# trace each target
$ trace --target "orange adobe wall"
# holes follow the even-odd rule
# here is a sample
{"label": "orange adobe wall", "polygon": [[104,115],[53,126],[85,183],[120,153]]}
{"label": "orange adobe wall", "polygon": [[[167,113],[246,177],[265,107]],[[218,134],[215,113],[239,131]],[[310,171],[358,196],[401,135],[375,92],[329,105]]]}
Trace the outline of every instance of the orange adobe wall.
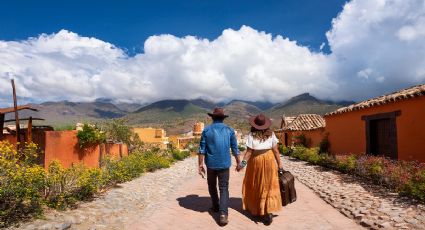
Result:
{"label": "orange adobe wall", "polygon": [[78,144],[77,131],[73,130],[71,131],[50,131],[46,132],[45,152],[45,156],[44,163],[46,169],[52,160],[59,160],[61,164],[65,167],[69,167],[73,164],[82,162],[85,165],[89,167],[98,167],[100,158],[100,149],[98,145],[90,149],[83,150],[79,148]]}
{"label": "orange adobe wall", "polygon": [[102,151],[102,156],[104,156],[106,154],[115,159],[119,159],[123,157],[128,156],[128,146],[125,144],[106,143],[106,144],[102,145],[105,147],[101,147]]}
{"label": "orange adobe wall", "polygon": [[101,159],[108,153],[114,158],[120,158],[128,155],[128,147],[124,144],[104,144],[85,149],[80,149],[78,145],[77,131],[73,130],[71,131],[47,131],[45,136],[44,163],[45,169],[54,160],[59,160],[64,167],[70,167],[72,164],[81,163],[88,167],[99,167]]}
{"label": "orange adobe wall", "polygon": [[288,143],[285,143],[284,133],[280,131],[275,133],[276,136],[282,144],[288,146],[292,146],[293,142],[293,138],[303,133],[306,138],[306,143],[307,147],[318,147],[323,139],[325,135],[325,131],[324,127],[319,129],[304,131],[284,131],[286,134]]}
{"label": "orange adobe wall", "polygon": [[329,134],[330,152],[334,154],[364,154],[366,151],[366,128],[365,122],[361,118],[365,115],[372,115],[382,113],[392,112],[400,110],[402,115],[396,117],[398,152],[398,160],[416,160],[421,162],[425,162],[425,96],[421,96],[413,98],[364,109],[330,116],[325,116],[326,124],[326,130]]}
{"label": "orange adobe wall", "polygon": [[304,134],[304,135],[306,139],[306,143],[307,147],[318,147],[324,136],[325,131],[322,127],[321,129],[310,130],[306,131],[293,131],[288,133],[288,139],[289,145],[292,145],[292,139],[299,135]]}

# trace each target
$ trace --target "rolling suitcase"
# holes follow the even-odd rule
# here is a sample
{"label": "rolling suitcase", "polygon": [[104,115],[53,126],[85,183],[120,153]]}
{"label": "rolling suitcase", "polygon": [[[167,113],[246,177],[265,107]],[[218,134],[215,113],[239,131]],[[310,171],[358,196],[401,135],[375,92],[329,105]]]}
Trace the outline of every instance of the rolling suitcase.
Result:
{"label": "rolling suitcase", "polygon": [[280,170],[279,173],[279,182],[281,195],[282,201],[282,206],[286,206],[287,204],[295,202],[297,198],[295,187],[294,176],[288,171]]}

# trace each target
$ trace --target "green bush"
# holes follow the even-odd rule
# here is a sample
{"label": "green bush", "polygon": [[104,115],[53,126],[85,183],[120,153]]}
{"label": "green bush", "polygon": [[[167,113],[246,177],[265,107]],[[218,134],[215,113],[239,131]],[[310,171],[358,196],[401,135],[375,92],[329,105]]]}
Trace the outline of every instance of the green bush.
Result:
{"label": "green bush", "polygon": [[159,155],[155,152],[148,152],[143,155],[143,161],[145,165],[147,171],[151,172],[157,170],[157,169],[166,168],[170,167],[171,163],[171,159],[170,158],[166,158]]}
{"label": "green bush", "polygon": [[319,154],[319,149],[317,148],[308,148],[301,146],[296,146],[293,150],[291,154],[291,156],[301,160],[309,162],[313,164],[317,164],[321,161],[321,157]]}
{"label": "green bush", "polygon": [[174,159],[179,161],[182,160],[186,158],[190,155],[190,152],[188,151],[173,150],[172,153],[173,160]]}
{"label": "green bush", "polygon": [[100,131],[96,128],[90,125],[86,124],[84,124],[82,128],[82,130],[78,131],[77,135],[78,141],[80,148],[86,148],[91,147],[104,142],[106,141],[106,135],[105,133]]}
{"label": "green bush", "polygon": [[305,153],[306,155],[307,160],[309,163],[316,164],[320,161],[319,149],[317,148],[309,148],[311,149],[306,149]]}
{"label": "green bush", "polygon": [[403,192],[419,200],[424,201],[425,201],[425,169],[423,169],[419,171],[412,177],[411,178],[404,189]]}
{"label": "green bush", "polygon": [[295,148],[294,146],[291,156],[293,157],[301,160],[305,160],[305,153],[304,153],[306,149],[305,147],[301,146],[296,146]]}
{"label": "green bush", "polygon": [[336,163],[335,161],[336,167],[337,169],[343,172],[353,172],[356,168],[356,162],[357,160],[355,155],[344,155],[340,156],[336,156]]}
{"label": "green bush", "polygon": [[279,145],[279,151],[281,155],[288,156],[291,154],[292,150],[289,148],[283,145]]}
{"label": "green bush", "polygon": [[332,155],[326,154],[320,154],[320,157],[318,163],[319,165],[330,168],[335,168],[336,160]]}

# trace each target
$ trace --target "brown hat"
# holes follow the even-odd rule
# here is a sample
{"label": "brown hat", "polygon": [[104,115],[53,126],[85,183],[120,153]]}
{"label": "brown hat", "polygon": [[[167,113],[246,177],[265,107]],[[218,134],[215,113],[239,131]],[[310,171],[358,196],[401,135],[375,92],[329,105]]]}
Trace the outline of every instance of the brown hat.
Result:
{"label": "brown hat", "polygon": [[251,126],[258,130],[264,130],[269,128],[271,124],[271,120],[263,114],[262,113],[254,117],[249,118],[249,122]]}
{"label": "brown hat", "polygon": [[214,109],[212,113],[208,113],[209,116],[213,118],[226,118],[229,116],[224,114],[224,109],[222,108],[217,107],[215,108]]}

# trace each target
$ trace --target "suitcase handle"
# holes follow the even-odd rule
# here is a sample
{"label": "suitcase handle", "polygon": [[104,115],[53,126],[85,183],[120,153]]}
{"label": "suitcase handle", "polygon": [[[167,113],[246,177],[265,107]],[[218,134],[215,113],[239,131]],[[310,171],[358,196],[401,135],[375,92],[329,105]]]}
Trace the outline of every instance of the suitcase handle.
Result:
{"label": "suitcase handle", "polygon": [[279,168],[278,172],[280,175],[284,175],[283,174],[285,171],[286,170],[280,169]]}

